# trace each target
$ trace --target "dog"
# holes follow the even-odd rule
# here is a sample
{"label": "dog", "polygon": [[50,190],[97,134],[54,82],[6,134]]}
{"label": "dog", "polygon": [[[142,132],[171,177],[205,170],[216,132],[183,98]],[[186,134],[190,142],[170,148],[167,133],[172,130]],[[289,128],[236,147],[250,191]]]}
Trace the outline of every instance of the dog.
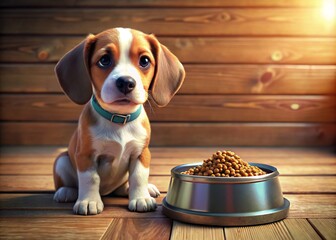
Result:
{"label": "dog", "polygon": [[54,69],[61,87],[67,96],[74,102],[78,104],[85,104],[78,121],[78,125],[69,143],[67,151],[60,154],[55,160],[53,173],[55,188],[54,200],[58,202],[75,202],[73,209],[74,213],[82,215],[93,215],[101,213],[104,207],[101,197],[112,193],[118,196],[128,196],[129,200],[128,205],[128,210],[140,212],[154,211],[157,207],[155,199],[160,193],[156,186],[148,183],[149,171],[151,156],[149,149],[150,135],[151,131],[149,121],[143,105],[147,100],[151,100],[160,107],[166,106],[182,85],[185,77],[185,72],[183,66],[175,55],[171,53],[167,47],[160,43],[154,35],[127,28],[113,28],[95,35],[91,34],[79,44],[63,56]]}

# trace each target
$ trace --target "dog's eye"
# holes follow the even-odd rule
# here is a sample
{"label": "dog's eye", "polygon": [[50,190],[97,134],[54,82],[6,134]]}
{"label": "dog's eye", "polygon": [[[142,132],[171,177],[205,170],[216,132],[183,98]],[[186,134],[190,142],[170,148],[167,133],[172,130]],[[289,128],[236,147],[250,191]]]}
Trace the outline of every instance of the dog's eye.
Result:
{"label": "dog's eye", "polygon": [[139,60],[139,64],[141,68],[146,69],[148,69],[151,63],[149,57],[147,56],[141,56]]}
{"label": "dog's eye", "polygon": [[106,54],[102,56],[99,60],[97,64],[100,68],[106,68],[110,66],[112,62],[111,59],[110,55]]}

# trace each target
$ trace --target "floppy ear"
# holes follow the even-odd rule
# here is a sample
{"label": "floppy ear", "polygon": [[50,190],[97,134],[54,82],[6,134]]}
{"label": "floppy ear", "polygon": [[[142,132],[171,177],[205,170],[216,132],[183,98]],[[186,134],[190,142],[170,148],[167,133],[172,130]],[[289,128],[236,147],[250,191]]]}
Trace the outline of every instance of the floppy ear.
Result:
{"label": "floppy ear", "polygon": [[152,50],[154,54],[156,62],[155,72],[150,88],[153,98],[155,102],[159,107],[163,107],[167,105],[175,94],[180,88],[184,80],[185,76],[185,72],[183,66],[174,54],[171,53],[168,48],[161,44],[159,42],[153,35],[149,35],[149,40],[152,46]]}
{"label": "floppy ear", "polygon": [[89,57],[90,51],[92,46],[95,41],[95,35],[89,35],[86,39],[79,44],[63,56],[57,64],[55,68],[55,72],[59,82],[63,90],[68,97],[74,102],[78,104],[84,104],[89,101],[92,95],[92,91],[91,78],[89,72]]}

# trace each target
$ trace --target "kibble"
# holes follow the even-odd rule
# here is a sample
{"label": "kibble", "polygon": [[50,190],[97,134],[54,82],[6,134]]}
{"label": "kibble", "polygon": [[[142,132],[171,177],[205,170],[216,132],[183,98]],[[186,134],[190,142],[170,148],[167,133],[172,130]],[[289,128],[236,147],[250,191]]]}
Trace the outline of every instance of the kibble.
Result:
{"label": "kibble", "polygon": [[241,159],[238,155],[231,151],[227,151],[223,150],[224,151],[218,151],[209,158],[204,160],[202,165],[197,166],[189,169],[186,171],[180,173],[182,174],[203,176],[222,177],[244,177],[264,175],[267,173],[256,166],[252,166],[247,163]]}

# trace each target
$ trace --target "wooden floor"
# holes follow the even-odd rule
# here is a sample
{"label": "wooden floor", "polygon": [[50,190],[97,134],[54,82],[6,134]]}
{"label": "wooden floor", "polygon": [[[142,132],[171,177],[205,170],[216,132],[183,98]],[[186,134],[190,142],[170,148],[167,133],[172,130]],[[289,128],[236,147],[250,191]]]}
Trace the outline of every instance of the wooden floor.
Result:
{"label": "wooden floor", "polygon": [[279,239],[336,239],[336,155],[332,149],[310,148],[229,148],[242,157],[245,161],[265,163],[277,167],[281,175],[280,180],[284,195],[291,203],[290,212],[288,218],[282,221],[266,225],[246,227],[213,227],[192,225],[174,221],[165,217],[162,213],[161,201],[166,194],[170,177],[170,170],[173,166],[184,163],[198,162],[209,156],[217,149],[213,148],[152,148],[152,158],[150,182],[155,183],[162,193],[158,200],[159,207],[155,212],[145,213],[135,213],[127,211],[127,198],[104,197],[105,210],[102,214],[95,216],[79,216],[72,213],[72,203],[60,204],[52,201],[53,195],[52,164],[56,155],[65,149],[57,147],[2,147],[1,151],[0,168],[0,204],[1,208],[0,239],[139,239],[176,239],[180,240],[185,239]]}

